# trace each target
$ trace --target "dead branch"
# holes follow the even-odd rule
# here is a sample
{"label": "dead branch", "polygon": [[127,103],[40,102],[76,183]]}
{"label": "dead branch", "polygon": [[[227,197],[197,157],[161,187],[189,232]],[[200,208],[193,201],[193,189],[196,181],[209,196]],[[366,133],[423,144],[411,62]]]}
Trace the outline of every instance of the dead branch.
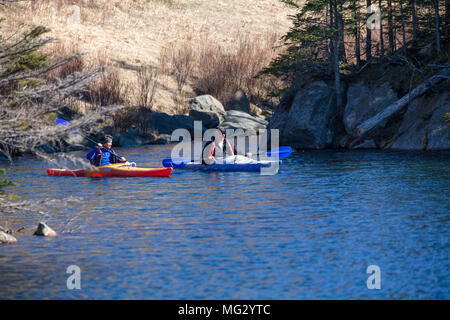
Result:
{"label": "dead branch", "polygon": [[444,79],[448,79],[450,75],[450,68],[448,68],[443,70],[429,78],[410,92],[394,103],[390,105],[380,112],[371,118],[365,121],[357,127],[356,132],[357,139],[352,142],[352,147],[358,142],[366,135],[392,116],[393,115],[400,110],[412,100],[420,96],[428,90],[434,86],[439,83]]}

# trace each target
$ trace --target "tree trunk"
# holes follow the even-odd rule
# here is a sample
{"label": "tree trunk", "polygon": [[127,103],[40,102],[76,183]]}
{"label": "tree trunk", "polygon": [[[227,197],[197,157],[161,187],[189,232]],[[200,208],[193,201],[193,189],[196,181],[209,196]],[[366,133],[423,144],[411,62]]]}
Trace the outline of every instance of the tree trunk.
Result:
{"label": "tree trunk", "polygon": [[[330,37],[329,42],[329,56],[328,58],[329,62],[329,75],[333,74],[334,70],[334,34]],[[334,17],[333,4],[333,0],[329,0],[329,13],[330,17],[329,26],[331,30],[334,28]]]}
{"label": "tree trunk", "polygon": [[417,17],[416,13],[416,9],[415,0],[410,0],[412,15],[413,34],[413,41],[415,42],[417,38],[418,28]]}
{"label": "tree trunk", "polygon": [[[399,111],[412,100],[418,97],[424,93],[428,90],[433,86],[446,79],[448,80],[450,77],[450,68],[447,68],[434,75],[425,81],[403,97],[387,107],[383,110],[371,118],[365,121],[357,127],[356,132],[356,137],[361,138],[376,127],[386,120]],[[357,141],[355,140],[351,145],[355,145]]]}
{"label": "tree trunk", "polygon": [[436,37],[436,45],[437,53],[439,56],[441,52],[440,35],[440,30],[439,11],[439,0],[433,0],[433,3],[435,11],[435,19]]}
{"label": "tree trunk", "polygon": [[[372,49],[371,42],[371,31],[366,25],[366,33],[367,31],[366,38],[366,60],[368,61],[370,60],[372,56],[371,53]],[[366,0],[367,7],[368,9],[371,5],[371,0]],[[370,14],[367,14],[367,16],[368,18]]]}
{"label": "tree trunk", "polygon": [[344,39],[344,24],[342,12],[343,12],[342,8],[342,4],[340,4],[338,14],[339,20],[338,18],[339,32],[340,43],[339,46],[339,55],[341,60],[345,62],[347,62],[346,55]]}
{"label": "tree trunk", "polygon": [[406,36],[405,23],[405,19],[403,11],[403,0],[399,0],[400,4],[401,21],[402,31],[402,51],[405,56],[406,53]]}
{"label": "tree trunk", "polygon": [[356,64],[358,67],[361,63],[360,42],[360,19],[357,1],[356,0],[352,0],[351,4],[351,8],[354,20],[353,21],[353,33],[355,40],[355,54]]}
{"label": "tree trunk", "polygon": [[380,38],[380,56],[383,56],[384,54],[384,47],[383,30],[382,26],[383,24],[383,18],[382,20],[383,13],[382,4],[382,0],[378,0],[379,7],[380,13],[380,30],[379,28],[380,36],[379,34]]}
{"label": "tree trunk", "polygon": [[392,11],[392,5],[391,0],[388,0],[388,29],[389,47],[389,51],[392,55],[395,50],[394,34],[393,30]]}
{"label": "tree trunk", "polygon": [[[338,110],[341,108],[342,99],[341,98],[340,77],[339,68],[339,47],[340,39],[339,34],[338,32],[334,32],[334,43],[333,47],[334,51],[334,73],[336,102],[336,106]],[[333,0],[334,4],[334,26],[335,30],[337,30],[339,26],[339,12],[337,4],[337,0]]]}
{"label": "tree trunk", "polygon": [[450,1],[446,0],[448,1],[445,1],[445,27],[446,33],[445,31],[446,41],[449,41],[450,35]]}
{"label": "tree trunk", "polygon": [[355,45],[355,49],[356,63],[358,67],[361,63],[360,45],[360,32],[359,28],[356,28],[355,33],[355,41],[356,41]]}

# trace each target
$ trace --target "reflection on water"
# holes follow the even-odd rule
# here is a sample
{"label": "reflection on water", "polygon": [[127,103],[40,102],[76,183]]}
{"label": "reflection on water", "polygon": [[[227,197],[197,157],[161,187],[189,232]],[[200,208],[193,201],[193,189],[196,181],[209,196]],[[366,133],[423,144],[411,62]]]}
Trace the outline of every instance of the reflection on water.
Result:
{"label": "reflection on water", "polygon": [[[284,160],[277,176],[263,176],[253,173],[212,173],[177,171],[168,179],[152,178],[99,179],[93,178],[51,177],[45,175],[46,163],[24,157],[8,170],[7,177],[21,185],[8,189],[24,199],[82,197],[83,201],[73,206],[53,207],[46,222],[61,234],[51,239],[23,235],[17,244],[0,246],[0,298],[86,298],[109,299],[129,298],[170,299],[318,299],[431,298],[448,299],[450,286],[448,278],[449,257],[450,161],[449,153],[407,153],[318,151],[297,153]],[[116,150],[141,166],[160,166],[160,160],[170,156],[169,146],[147,146],[139,148]],[[366,268],[372,264],[380,266],[382,274],[382,290],[368,290]],[[68,290],[66,268],[73,263],[81,268],[81,290]],[[35,213],[26,212],[8,219],[19,225],[35,226],[41,217]]]}

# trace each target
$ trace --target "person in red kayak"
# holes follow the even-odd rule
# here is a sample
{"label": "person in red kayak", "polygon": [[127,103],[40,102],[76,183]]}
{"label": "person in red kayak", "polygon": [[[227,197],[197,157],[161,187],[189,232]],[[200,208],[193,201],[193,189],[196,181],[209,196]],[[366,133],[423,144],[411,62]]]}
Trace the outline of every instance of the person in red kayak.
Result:
{"label": "person in red kayak", "polygon": [[118,157],[115,152],[111,149],[113,140],[113,137],[110,135],[105,135],[101,140],[101,142],[87,154],[86,158],[90,161],[92,165],[97,166],[103,166],[115,163],[127,162],[124,157]]}

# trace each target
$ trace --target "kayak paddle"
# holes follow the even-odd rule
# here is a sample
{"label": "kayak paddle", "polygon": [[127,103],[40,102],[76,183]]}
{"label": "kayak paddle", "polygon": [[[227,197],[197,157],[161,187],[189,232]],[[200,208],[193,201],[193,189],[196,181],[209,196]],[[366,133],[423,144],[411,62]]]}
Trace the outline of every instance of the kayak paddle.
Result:
{"label": "kayak paddle", "polygon": [[285,147],[281,147],[273,149],[267,152],[267,156],[269,157],[278,156],[278,158],[285,158],[290,156],[292,152],[292,148],[288,146],[283,146]]}
{"label": "kayak paddle", "polygon": [[[99,143],[89,137],[82,134],[76,129],[71,133],[78,134],[82,137],[95,144],[95,145],[99,145]],[[57,119],[56,121],[57,125],[64,126],[69,125],[69,122],[63,119]],[[124,158],[118,155],[110,149],[109,148],[109,152],[118,158]]]}

